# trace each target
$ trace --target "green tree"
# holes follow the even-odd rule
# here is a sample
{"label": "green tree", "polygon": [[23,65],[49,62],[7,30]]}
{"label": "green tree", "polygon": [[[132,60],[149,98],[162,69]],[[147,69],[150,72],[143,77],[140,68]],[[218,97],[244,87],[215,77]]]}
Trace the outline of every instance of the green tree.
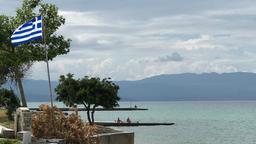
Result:
{"label": "green tree", "polygon": [[118,102],[120,99],[118,95],[119,86],[114,83],[108,78],[103,79],[92,77],[93,78],[87,77],[82,78],[84,79],[77,79],[79,80],[74,79],[72,74],[67,74],[66,76],[62,75],[59,80],[59,85],[57,86],[55,90],[58,96],[57,95],[57,100],[62,102],[66,105],[68,106],[72,106],[82,104],[85,108],[87,112],[87,117],[88,121],[90,124],[94,124],[94,115],[96,107],[100,106],[104,108],[108,108],[109,109],[118,106]]}
{"label": "green tree", "polygon": [[12,114],[16,109],[16,108],[20,106],[19,101],[19,100],[16,96],[12,90],[2,89],[0,89],[0,107],[3,107],[7,109],[6,115],[7,114],[9,119],[12,120],[13,120],[13,118]]}
{"label": "green tree", "polygon": [[[24,92],[22,82],[22,80],[27,72],[33,64],[35,62],[46,61],[45,55],[47,51],[48,54],[48,60],[52,60],[54,58],[59,55],[67,54],[69,51],[70,43],[71,39],[65,39],[64,36],[56,34],[56,32],[60,26],[64,24],[65,20],[62,16],[58,15],[58,9],[55,5],[51,4],[44,3],[40,0],[23,0],[22,6],[16,10],[16,15],[12,16],[0,15],[0,71],[4,71],[5,77],[11,80],[16,82],[19,88],[21,97],[22,105],[27,106]],[[35,40],[31,42],[14,47],[11,43],[11,39],[10,38],[12,34],[17,27],[33,18],[39,15],[43,15],[43,23],[45,27],[45,41],[47,49],[45,48],[43,40]]]}

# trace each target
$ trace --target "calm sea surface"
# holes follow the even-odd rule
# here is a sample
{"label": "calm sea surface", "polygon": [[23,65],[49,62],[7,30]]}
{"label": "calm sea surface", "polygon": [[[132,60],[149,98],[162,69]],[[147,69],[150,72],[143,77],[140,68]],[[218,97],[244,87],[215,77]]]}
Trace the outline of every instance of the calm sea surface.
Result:
{"label": "calm sea surface", "polygon": [[[256,101],[182,101],[180,102],[120,102],[120,107],[128,107],[136,105],[143,108],[148,108],[148,111],[139,111],[105,112],[96,112],[96,121],[113,121],[119,118],[125,121],[128,116],[132,121],[147,122],[173,122],[177,124],[170,126],[135,127],[120,127],[116,129],[135,132],[135,144],[256,144]],[[39,103],[29,103],[29,107],[35,107],[39,105]],[[59,107],[64,107],[64,105],[60,103],[55,103]],[[85,118],[85,113],[81,112],[82,117]]]}

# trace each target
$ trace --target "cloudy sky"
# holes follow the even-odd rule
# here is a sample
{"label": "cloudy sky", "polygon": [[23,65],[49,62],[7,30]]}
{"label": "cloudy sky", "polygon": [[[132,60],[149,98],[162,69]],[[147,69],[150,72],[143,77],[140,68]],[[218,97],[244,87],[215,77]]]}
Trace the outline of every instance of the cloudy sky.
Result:
{"label": "cloudy sky", "polygon": [[[66,22],[65,26],[61,27],[58,33],[72,39],[71,52],[67,55],[59,57],[50,62],[50,68],[52,79],[57,80],[59,75],[69,73],[74,73],[78,78],[87,75],[92,76],[111,77],[115,80],[134,80],[161,74],[194,73],[215,72],[219,73],[230,72],[256,72],[256,0],[71,0],[44,0],[56,4],[59,8],[59,13],[66,18]],[[13,15],[16,8],[20,6],[19,0],[0,0],[0,14]],[[45,63],[36,63],[27,77],[35,79],[47,79]]]}

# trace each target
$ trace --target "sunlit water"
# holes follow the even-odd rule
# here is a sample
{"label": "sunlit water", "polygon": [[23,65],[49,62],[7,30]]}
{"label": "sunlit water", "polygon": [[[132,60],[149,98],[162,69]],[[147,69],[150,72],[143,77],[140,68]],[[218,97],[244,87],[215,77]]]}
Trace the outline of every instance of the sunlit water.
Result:
{"label": "sunlit water", "polygon": [[[143,108],[148,108],[148,111],[127,111],[105,112],[97,112],[95,117],[97,121],[115,121],[118,117],[125,121],[129,116],[132,121],[147,122],[174,122],[177,124],[170,126],[161,126],[139,127],[120,127],[116,129],[135,132],[135,144],[256,144],[256,101],[210,101],[212,102],[204,101],[182,101],[180,102],[120,102],[120,107],[132,107],[136,105]],[[29,103],[29,107],[35,107],[42,103]],[[64,105],[60,103],[54,103],[60,107],[64,107]],[[85,112],[80,112],[81,116],[85,119]]]}

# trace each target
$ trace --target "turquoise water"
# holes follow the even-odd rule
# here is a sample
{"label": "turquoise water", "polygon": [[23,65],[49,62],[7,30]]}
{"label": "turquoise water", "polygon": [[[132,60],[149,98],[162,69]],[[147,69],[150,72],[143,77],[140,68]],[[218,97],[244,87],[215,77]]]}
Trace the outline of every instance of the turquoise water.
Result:
{"label": "turquoise water", "polygon": [[[117,112],[96,112],[96,120],[103,121],[115,121],[118,117],[125,121],[128,116],[132,121],[149,122],[175,122],[176,124],[172,126],[163,126],[141,127],[119,127],[120,130],[135,132],[135,144],[208,144],[256,144],[256,101],[182,101],[178,102],[121,102],[120,107],[128,107],[136,105],[139,107],[148,108],[148,111],[139,111]],[[40,103],[30,103],[29,105],[33,107],[38,105]],[[63,104],[58,103],[58,107],[63,107]],[[85,115],[82,111],[81,116],[85,119]]]}

